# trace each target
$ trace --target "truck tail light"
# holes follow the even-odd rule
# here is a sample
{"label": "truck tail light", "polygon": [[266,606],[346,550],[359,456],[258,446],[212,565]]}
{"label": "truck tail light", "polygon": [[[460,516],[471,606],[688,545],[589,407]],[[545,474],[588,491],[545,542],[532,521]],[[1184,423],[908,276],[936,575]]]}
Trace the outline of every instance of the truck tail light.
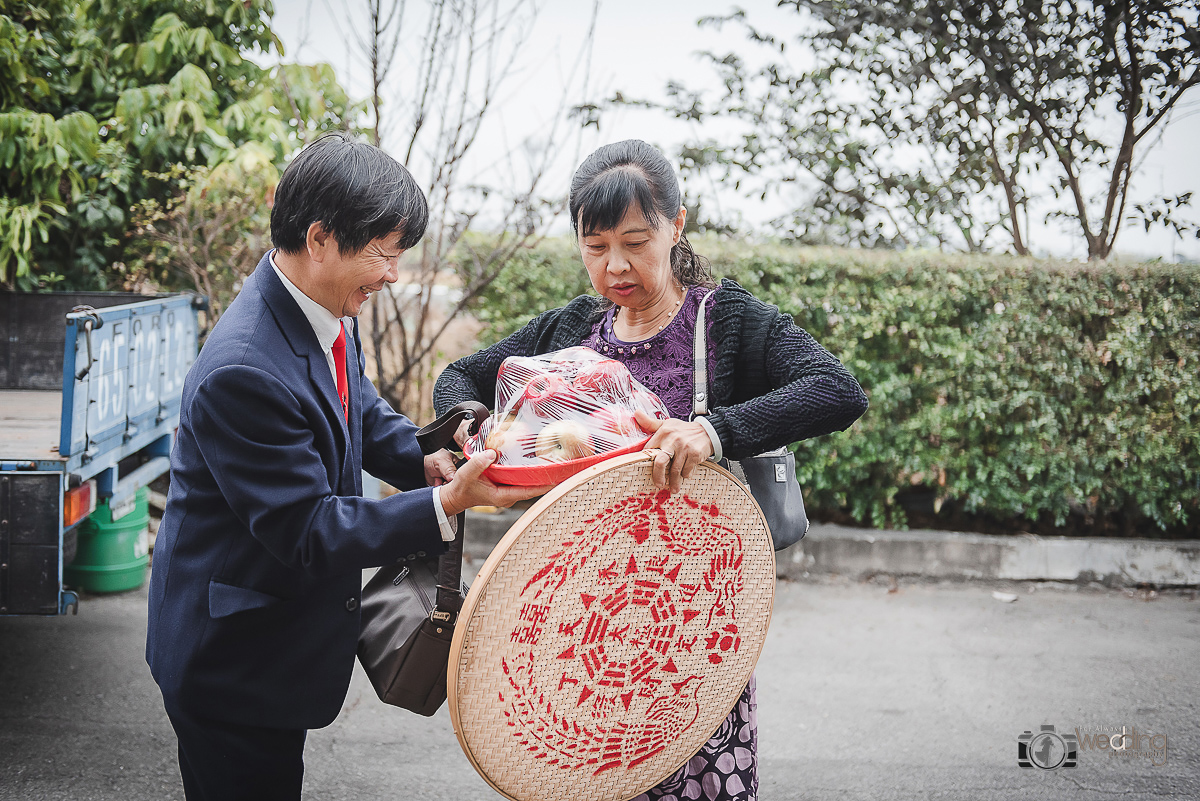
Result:
{"label": "truck tail light", "polygon": [[92,479],[82,483],[79,487],[72,489],[65,493],[63,503],[63,522],[64,528],[71,527],[96,510],[97,502],[97,494],[96,481]]}

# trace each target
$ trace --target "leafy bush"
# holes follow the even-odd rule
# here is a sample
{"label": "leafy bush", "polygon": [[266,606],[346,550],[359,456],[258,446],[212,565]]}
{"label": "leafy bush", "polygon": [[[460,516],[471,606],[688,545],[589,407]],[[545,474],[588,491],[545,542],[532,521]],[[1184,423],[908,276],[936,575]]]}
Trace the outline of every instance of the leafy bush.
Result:
{"label": "leafy bush", "polygon": [[[1013,531],[1195,537],[1200,530],[1200,268],[1171,265],[1087,265],[1001,257],[974,257],[699,242],[718,274],[732,278],[764,300],[778,305],[847,365],[871,397],[871,410],[847,432],[797,444],[798,474],[814,516],[901,527],[910,522]],[[578,255],[558,244],[538,251],[505,274],[480,303],[493,338],[513,330],[538,311],[560,305],[587,283]]]}
{"label": "leafy bush", "polygon": [[128,278],[122,262],[137,262],[144,254],[129,248],[131,206],[150,203],[163,210],[191,185],[163,179],[195,169],[215,169],[226,163],[268,159],[267,179],[304,141],[325,130],[351,128],[365,106],[351,103],[328,65],[279,64],[263,68],[249,58],[253,54],[276,55],[279,43],[270,27],[270,0],[28,0],[16,3],[0,0],[0,229],[0,283],[28,290],[60,283],[60,288],[87,289],[121,288]]}

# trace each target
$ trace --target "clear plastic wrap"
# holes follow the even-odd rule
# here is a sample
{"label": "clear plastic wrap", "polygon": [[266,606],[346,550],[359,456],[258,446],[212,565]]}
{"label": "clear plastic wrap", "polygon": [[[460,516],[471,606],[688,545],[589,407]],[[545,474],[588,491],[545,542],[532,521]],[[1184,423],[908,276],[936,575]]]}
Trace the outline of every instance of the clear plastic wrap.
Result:
{"label": "clear plastic wrap", "polygon": [[639,409],[662,420],[670,416],[661,400],[634,379],[622,362],[604,357],[587,347],[574,347],[539,356],[506,358],[497,372],[495,410],[463,448],[468,457],[490,447],[498,452],[498,459],[488,471],[489,477],[500,483],[534,485],[559,482],[588,466],[613,455],[638,450],[651,436],[637,425],[634,414]]}

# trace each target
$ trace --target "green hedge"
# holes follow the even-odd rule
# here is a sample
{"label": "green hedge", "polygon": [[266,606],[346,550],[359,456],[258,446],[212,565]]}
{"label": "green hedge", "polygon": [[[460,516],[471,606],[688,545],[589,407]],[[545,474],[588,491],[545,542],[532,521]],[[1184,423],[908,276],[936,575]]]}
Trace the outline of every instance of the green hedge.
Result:
{"label": "green hedge", "polygon": [[[1006,258],[741,245],[713,241],[696,243],[713,260],[715,273],[735,279],[762,299],[778,305],[846,364],[870,395],[871,409],[850,431],[798,444],[798,473],[814,516],[886,526],[947,525],[993,530],[1156,536],[1198,536],[1200,516],[1200,267],[1169,265],[1091,265]],[[508,268],[478,306],[491,341],[516,329],[538,311],[560,305],[589,286],[578,256],[569,242],[553,242],[527,254]]]}

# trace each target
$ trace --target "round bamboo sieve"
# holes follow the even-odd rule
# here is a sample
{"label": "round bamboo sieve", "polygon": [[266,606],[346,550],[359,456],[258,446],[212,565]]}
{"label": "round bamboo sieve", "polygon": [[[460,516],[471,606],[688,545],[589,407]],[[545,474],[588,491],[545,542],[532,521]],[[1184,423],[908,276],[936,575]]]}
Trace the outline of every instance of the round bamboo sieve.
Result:
{"label": "round bamboo sieve", "polygon": [[616,457],[581,472],[542,498],[517,521],[486,561],[465,602],[450,650],[448,693],[452,723],[465,753],[483,778],[500,793],[518,801],[618,801],[633,798],[668,777],[698,751],[732,709],[757,663],[769,624],[775,581],[774,551],[762,513],[745,486],[713,463],[703,462],[677,495],[655,489],[651,479],[652,451]]}

